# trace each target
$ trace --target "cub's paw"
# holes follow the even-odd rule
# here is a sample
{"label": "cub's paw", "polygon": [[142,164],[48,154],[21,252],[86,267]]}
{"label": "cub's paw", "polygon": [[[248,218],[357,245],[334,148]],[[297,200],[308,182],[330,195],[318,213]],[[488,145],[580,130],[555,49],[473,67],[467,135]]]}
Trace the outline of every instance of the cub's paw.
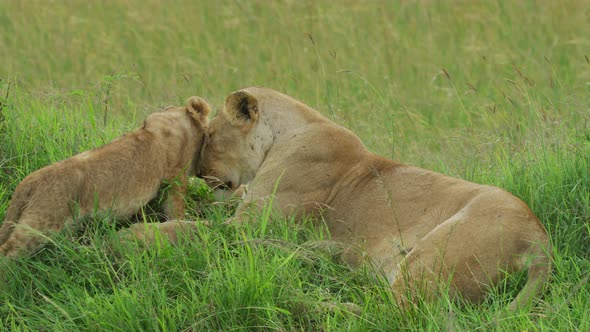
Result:
{"label": "cub's paw", "polygon": [[128,228],[123,229],[118,231],[116,235],[116,240],[124,245],[132,244],[136,244],[142,247],[152,246],[156,244],[162,244],[166,243],[176,245],[183,239],[193,239],[198,236],[198,228],[202,225],[209,226],[209,222],[205,221],[195,221],[174,220],[161,223],[140,223],[134,224]]}

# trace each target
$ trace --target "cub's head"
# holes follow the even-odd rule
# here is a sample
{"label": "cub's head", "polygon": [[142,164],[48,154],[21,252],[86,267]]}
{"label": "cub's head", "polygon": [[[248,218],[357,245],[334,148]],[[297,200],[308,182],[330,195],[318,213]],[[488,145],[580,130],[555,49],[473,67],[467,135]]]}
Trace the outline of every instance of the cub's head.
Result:
{"label": "cub's head", "polygon": [[208,116],[211,112],[211,108],[203,98],[194,96],[188,99],[185,106],[178,107],[172,106],[166,107],[163,111],[150,114],[144,123],[143,129],[167,136],[174,134],[180,134],[183,130],[196,129],[198,136],[204,136],[207,127],[209,123]]}
{"label": "cub's head", "polygon": [[270,124],[263,120],[265,109],[265,102],[269,98],[264,94],[268,91],[255,88],[251,88],[234,92],[227,97],[222,111],[213,118],[209,126],[205,144],[202,151],[199,175],[206,181],[209,186],[215,189],[217,194],[222,194],[218,190],[224,191],[228,190],[232,192],[240,186],[252,180],[257,170],[264,159],[266,153],[272,144],[273,140]]}
{"label": "cub's head", "polygon": [[183,160],[185,155],[190,155],[193,160],[190,173],[194,173],[198,161],[209,123],[208,116],[211,112],[211,108],[203,98],[193,96],[188,99],[185,106],[179,107],[169,106],[162,111],[153,113],[145,120],[143,129],[153,133],[162,144],[167,147],[168,159],[172,162],[177,162]]}

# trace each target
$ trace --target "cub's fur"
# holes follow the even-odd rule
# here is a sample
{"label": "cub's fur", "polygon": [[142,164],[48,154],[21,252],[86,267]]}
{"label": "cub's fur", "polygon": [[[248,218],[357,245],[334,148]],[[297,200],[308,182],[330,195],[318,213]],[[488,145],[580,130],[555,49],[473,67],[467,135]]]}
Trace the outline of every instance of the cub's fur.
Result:
{"label": "cub's fur", "polygon": [[87,151],[33,172],[18,185],[12,197],[3,223],[0,228],[0,254],[12,257],[30,254],[46,243],[46,237],[50,232],[58,231],[78,218],[87,215],[96,210],[108,210],[118,217],[128,217],[136,213],[149,201],[155,197],[163,183],[170,185],[162,208],[169,219],[183,218],[184,212],[184,195],[188,176],[194,173],[208,123],[209,106],[201,97],[191,97],[184,107],[170,107],[162,111],[151,114],[145,121],[143,127],[121,137],[102,147]]}

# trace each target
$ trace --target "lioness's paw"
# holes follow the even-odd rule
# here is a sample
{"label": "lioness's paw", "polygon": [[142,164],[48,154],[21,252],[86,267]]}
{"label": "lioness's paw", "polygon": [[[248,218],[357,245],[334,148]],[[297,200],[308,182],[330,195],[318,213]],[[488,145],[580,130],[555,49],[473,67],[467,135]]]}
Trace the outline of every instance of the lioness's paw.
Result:
{"label": "lioness's paw", "polygon": [[248,187],[246,186],[248,185],[241,185],[233,192],[232,197],[233,199],[237,199],[242,200],[246,197]]}

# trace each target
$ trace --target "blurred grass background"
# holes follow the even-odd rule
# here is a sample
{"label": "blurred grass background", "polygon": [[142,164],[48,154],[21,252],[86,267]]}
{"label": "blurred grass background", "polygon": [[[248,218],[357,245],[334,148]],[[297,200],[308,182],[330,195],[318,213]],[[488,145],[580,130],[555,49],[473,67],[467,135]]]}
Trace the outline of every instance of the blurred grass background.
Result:
{"label": "blurred grass background", "polygon": [[[160,252],[152,257],[137,256],[114,262],[98,248],[89,254],[67,241],[60,242],[64,253],[54,260],[55,251],[20,265],[8,264],[12,280],[4,285],[1,310],[5,329],[49,329],[153,330],[228,329],[262,324],[265,329],[337,330],[440,329],[589,330],[590,307],[588,280],[590,245],[590,2],[586,1],[259,1],[24,1],[0,0],[0,218],[18,181],[37,168],[103,144],[138,126],[147,114],[167,105],[182,104],[191,95],[203,96],[218,109],[231,91],[253,85],[267,86],[294,96],[357,133],[369,149],[385,156],[474,181],[502,186],[525,200],[550,231],[555,248],[555,274],[551,289],[533,314],[522,313],[493,324],[490,317],[506,300],[482,309],[449,307],[445,301],[406,319],[392,315],[392,300],[362,272],[348,272],[328,259],[310,265],[306,259],[296,260],[289,250],[234,246],[244,240],[243,233],[224,230],[210,234],[210,247],[194,244],[186,250]],[[360,318],[346,311],[313,311],[301,304],[325,301],[352,301],[364,307]],[[257,276],[244,260],[264,270],[285,269],[283,283]],[[295,229],[282,237],[301,245],[322,236]],[[265,294],[240,293],[240,285],[250,291],[262,281]],[[171,272],[174,280],[150,271],[156,266]],[[222,221],[227,216],[213,208],[210,219]],[[134,293],[147,280],[152,283],[141,297]],[[161,317],[150,321],[155,313],[137,308],[152,305]],[[246,234],[265,238],[254,225]],[[231,302],[236,292],[244,296],[241,303]],[[196,267],[183,275],[191,258]],[[174,300],[185,296],[191,300],[171,305]],[[274,236],[284,233],[279,220]],[[70,271],[81,279],[73,279],[63,270]],[[229,294],[210,295],[213,289]],[[306,290],[295,294],[284,289]],[[258,312],[248,307],[268,308]]]}
{"label": "blurred grass background", "polygon": [[202,95],[219,107],[229,92],[251,85],[269,86],[299,98],[359,134],[370,148],[382,154],[435,167],[438,158],[455,165],[454,159],[465,152],[485,154],[499,145],[516,152],[525,142],[541,139],[540,135],[558,136],[571,134],[570,129],[588,128],[590,67],[589,56],[590,7],[586,1],[454,1],[450,2],[428,1],[275,1],[180,1],[172,3],[160,1],[113,1],[97,2],[75,1],[3,1],[0,6],[0,78],[17,80],[21,90],[52,104],[64,102],[87,105],[87,95],[99,110],[107,99],[109,112],[126,114],[138,107],[142,113],[153,111],[155,107],[182,102],[190,95]]}

